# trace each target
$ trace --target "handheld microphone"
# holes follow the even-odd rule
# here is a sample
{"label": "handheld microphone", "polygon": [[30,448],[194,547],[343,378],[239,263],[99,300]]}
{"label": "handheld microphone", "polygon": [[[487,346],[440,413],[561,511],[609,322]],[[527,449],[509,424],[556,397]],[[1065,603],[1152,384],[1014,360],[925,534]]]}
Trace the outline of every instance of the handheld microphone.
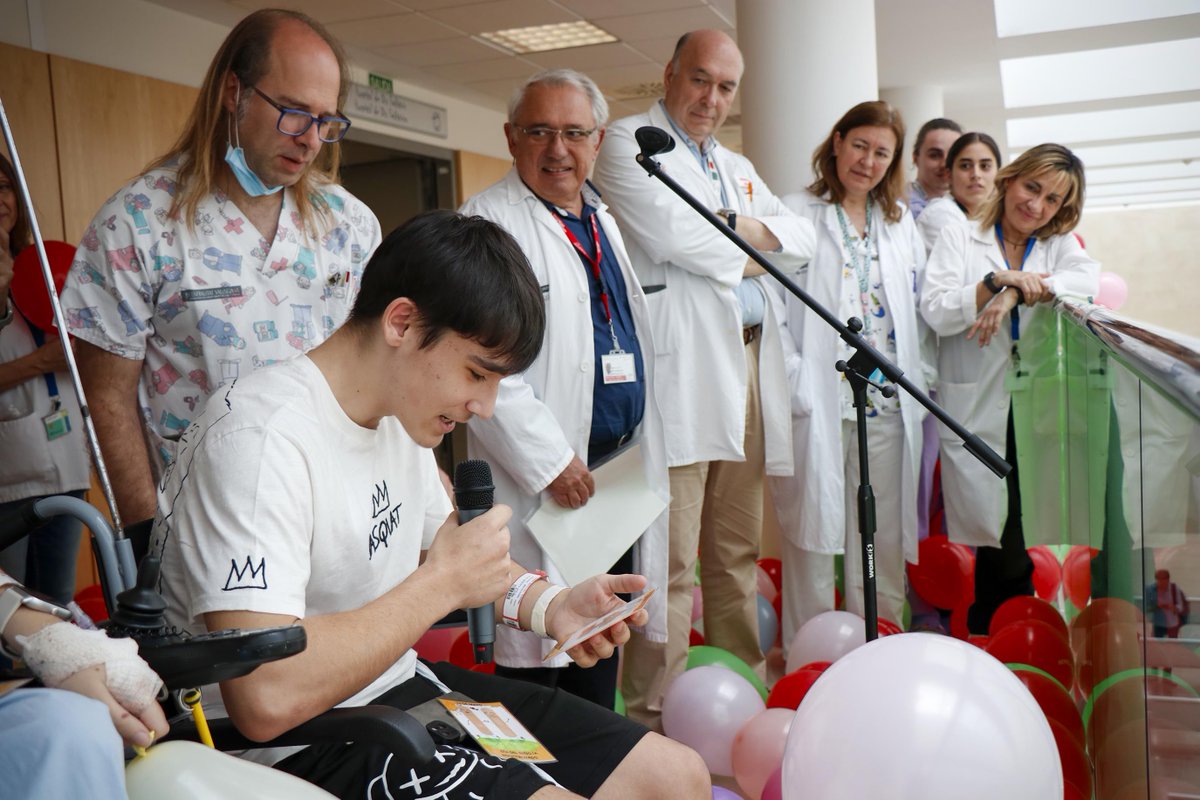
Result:
{"label": "handheld microphone", "polygon": [[[463,524],[491,510],[494,500],[494,489],[490,467],[487,461],[475,459],[461,462],[456,466],[454,474],[454,491],[459,523]],[[467,609],[469,639],[476,663],[490,663],[493,659],[493,649],[495,638],[495,609],[491,603],[479,607]]]}
{"label": "handheld microphone", "polygon": [[635,138],[640,148],[642,156],[650,157],[672,151],[676,144],[674,138],[664,130],[655,126],[642,126],[635,131]]}

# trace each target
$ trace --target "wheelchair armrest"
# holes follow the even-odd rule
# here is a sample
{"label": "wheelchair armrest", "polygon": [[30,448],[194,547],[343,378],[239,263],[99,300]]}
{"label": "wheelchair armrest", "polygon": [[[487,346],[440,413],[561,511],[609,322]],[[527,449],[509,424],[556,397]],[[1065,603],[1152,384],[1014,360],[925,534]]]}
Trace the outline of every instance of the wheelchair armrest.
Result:
{"label": "wheelchair armrest", "polygon": [[[381,746],[394,753],[403,763],[415,766],[427,763],[434,758],[435,744],[429,733],[422,724],[403,710],[381,705],[368,705],[359,707],[334,708],[306,722],[267,742],[255,742],[242,735],[228,718],[209,720],[209,727],[217,749],[232,750],[311,745],[327,743],[364,742]],[[184,725],[185,730],[172,734],[177,738],[196,739],[195,729]]]}
{"label": "wheelchair armrest", "polygon": [[300,624],[271,628],[249,630],[231,629],[160,643],[143,642],[140,646],[140,654],[170,689],[188,688],[221,682],[248,674],[260,665],[299,653],[307,647],[306,630]]}

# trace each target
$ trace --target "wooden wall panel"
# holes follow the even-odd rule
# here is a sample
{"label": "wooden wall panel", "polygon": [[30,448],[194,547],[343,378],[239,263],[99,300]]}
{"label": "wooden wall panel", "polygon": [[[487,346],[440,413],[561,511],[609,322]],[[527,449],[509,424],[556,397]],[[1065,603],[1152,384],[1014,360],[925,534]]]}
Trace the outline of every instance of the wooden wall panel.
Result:
{"label": "wooden wall panel", "polygon": [[198,91],[194,88],[50,55],[50,69],[54,90],[56,126],[62,185],[64,230],[69,241],[78,241],[100,205],[155,158],[166,152],[180,135]]}
{"label": "wooden wall panel", "polygon": [[460,150],[455,152],[456,201],[459,206],[473,195],[485,189],[502,178],[508,172],[512,161]]}
{"label": "wooden wall panel", "polygon": [[[27,49],[0,43],[0,97],[3,101],[33,200],[38,222],[44,239],[64,239],[58,160],[54,131],[55,125],[48,55]],[[0,151],[8,155],[7,147],[0,135]]]}

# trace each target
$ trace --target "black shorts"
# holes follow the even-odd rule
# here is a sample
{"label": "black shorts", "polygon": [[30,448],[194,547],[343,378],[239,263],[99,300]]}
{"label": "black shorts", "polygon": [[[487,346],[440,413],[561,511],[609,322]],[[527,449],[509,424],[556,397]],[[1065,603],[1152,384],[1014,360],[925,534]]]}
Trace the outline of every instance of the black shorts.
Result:
{"label": "black shorts", "polygon": [[[276,767],[311,782],[342,798],[381,798],[439,800],[486,797],[490,800],[524,800],[549,782],[523,762],[504,761],[464,747],[440,746],[435,761],[417,768],[396,763],[393,755],[383,747],[368,742],[314,745],[277,763]],[[558,762],[539,766],[563,787],[586,797],[591,796],[649,730],[641,725],[563,691],[469,671],[445,662],[427,665],[450,688],[480,702],[501,701],[550,751]],[[441,690],[418,675],[370,702],[407,710],[441,694]]]}

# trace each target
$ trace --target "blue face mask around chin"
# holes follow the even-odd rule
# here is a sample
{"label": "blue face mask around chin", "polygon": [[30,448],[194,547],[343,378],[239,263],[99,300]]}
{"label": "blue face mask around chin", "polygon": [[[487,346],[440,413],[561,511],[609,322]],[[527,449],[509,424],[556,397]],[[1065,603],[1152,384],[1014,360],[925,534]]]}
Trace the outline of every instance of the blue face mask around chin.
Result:
{"label": "blue face mask around chin", "polygon": [[224,161],[230,168],[242,189],[251,197],[258,197],[274,194],[280,191],[284,186],[268,187],[250,168],[245,159],[244,151],[240,146],[234,147],[233,143],[228,143]]}

